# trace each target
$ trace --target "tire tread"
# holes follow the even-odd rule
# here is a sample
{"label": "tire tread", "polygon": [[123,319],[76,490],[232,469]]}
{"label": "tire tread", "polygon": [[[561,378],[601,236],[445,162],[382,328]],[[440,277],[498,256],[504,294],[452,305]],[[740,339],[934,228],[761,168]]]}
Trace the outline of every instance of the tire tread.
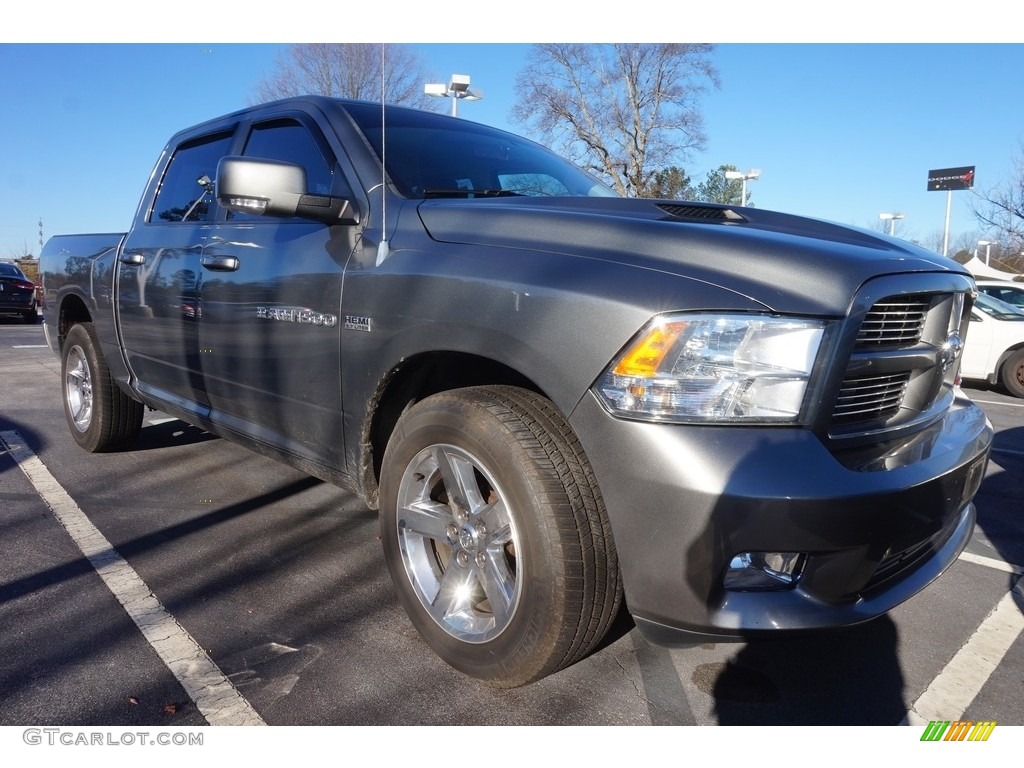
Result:
{"label": "tire tread", "polygon": [[565,571],[570,578],[573,574],[582,581],[579,623],[566,629],[573,634],[564,638],[564,655],[553,663],[556,670],[575,663],[590,653],[605,635],[618,613],[622,598],[622,583],[610,526],[594,473],[575,434],[549,400],[528,390],[511,387],[486,387],[481,390],[510,412],[520,424],[516,427],[509,423],[510,429],[534,440],[550,462],[566,495],[571,515],[561,519],[565,535],[578,541],[578,551],[565,559]]}
{"label": "tire tread", "polygon": [[123,448],[134,439],[140,430],[144,412],[144,405],[123,393],[111,376],[107,365],[101,353],[93,323],[83,322],[72,327],[64,342],[66,365],[66,350],[75,343],[83,349],[90,367],[93,387],[93,422],[86,432],[79,432],[73,424],[65,401],[65,410],[72,434],[81,447],[90,452],[109,452]]}
{"label": "tire tread", "polygon": [[1024,398],[1024,349],[1015,351],[1009,358],[1004,361],[1000,371],[1000,381],[1004,388],[1012,395],[1019,398]]}

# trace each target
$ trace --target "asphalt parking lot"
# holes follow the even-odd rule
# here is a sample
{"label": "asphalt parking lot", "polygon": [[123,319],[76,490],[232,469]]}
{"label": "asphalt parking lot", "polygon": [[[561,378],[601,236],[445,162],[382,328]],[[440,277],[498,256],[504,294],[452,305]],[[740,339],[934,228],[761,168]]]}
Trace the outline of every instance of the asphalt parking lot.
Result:
{"label": "asphalt parking lot", "polygon": [[[848,630],[754,644],[705,644],[671,650],[647,645],[624,614],[603,647],[582,662],[534,685],[510,691],[490,690],[448,668],[420,641],[393,594],[377,539],[377,516],[348,493],[152,411],[136,447],[127,453],[84,454],[67,435],[59,397],[59,362],[45,349],[41,327],[0,321],[0,434],[0,628],[0,726],[189,726],[250,721],[276,725],[885,725],[961,719],[1024,726],[1024,641],[1019,628],[1024,599],[1024,516],[1024,403],[988,387],[967,387],[997,428],[995,450],[977,500],[979,525],[964,557],[930,588],[882,619]],[[81,526],[109,543],[114,582],[137,577],[138,602],[123,606],[56,514],[61,492],[82,515]],[[170,664],[158,647],[177,626],[195,645],[172,648]],[[132,619],[144,603],[146,622],[171,621],[153,642]],[[213,697],[181,680],[216,674]],[[25,472],[40,465],[53,480],[46,493]]]}

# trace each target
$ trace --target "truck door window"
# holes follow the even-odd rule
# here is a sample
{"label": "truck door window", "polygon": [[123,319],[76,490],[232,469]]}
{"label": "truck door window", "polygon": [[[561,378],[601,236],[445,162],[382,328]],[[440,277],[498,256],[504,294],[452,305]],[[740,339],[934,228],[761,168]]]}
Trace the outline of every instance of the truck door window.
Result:
{"label": "truck door window", "polygon": [[[293,119],[283,119],[255,125],[246,143],[243,156],[282,161],[299,165],[305,170],[307,181],[307,193],[328,196],[332,194],[334,179],[334,161],[327,159],[308,128]],[[259,221],[262,217],[228,211],[228,218],[232,220],[248,220]]]}
{"label": "truck door window", "polygon": [[205,221],[213,204],[212,195],[198,182],[203,176],[214,180],[218,161],[228,153],[233,134],[225,133],[188,142],[177,148],[165,172],[153,204],[149,219],[150,223],[179,222],[188,214],[188,221]]}

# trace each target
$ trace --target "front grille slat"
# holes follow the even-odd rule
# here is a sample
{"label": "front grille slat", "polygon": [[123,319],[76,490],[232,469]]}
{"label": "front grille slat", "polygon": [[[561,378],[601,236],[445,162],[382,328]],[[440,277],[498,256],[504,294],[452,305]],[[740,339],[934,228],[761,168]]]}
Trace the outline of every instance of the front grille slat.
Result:
{"label": "front grille slat", "polygon": [[853,378],[845,380],[839,393],[833,413],[833,424],[841,424],[885,418],[897,412],[901,404],[909,379],[909,373]]}
{"label": "front grille slat", "polygon": [[881,585],[891,577],[902,572],[927,555],[932,551],[932,543],[930,539],[915,544],[901,552],[887,554],[880,562],[871,578],[860,591],[862,595]]}
{"label": "front grille slat", "polygon": [[860,349],[912,346],[920,340],[931,303],[930,296],[912,295],[904,297],[898,297],[878,302],[870,310],[862,323],[857,336],[856,347]]}

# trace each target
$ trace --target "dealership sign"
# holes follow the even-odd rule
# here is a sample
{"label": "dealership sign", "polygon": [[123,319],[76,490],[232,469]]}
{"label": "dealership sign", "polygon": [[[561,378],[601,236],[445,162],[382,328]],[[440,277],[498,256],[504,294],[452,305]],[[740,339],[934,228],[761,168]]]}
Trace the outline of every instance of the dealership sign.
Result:
{"label": "dealership sign", "polygon": [[973,187],[975,172],[975,166],[960,167],[930,170],[928,174],[928,191],[950,191],[971,189]]}

